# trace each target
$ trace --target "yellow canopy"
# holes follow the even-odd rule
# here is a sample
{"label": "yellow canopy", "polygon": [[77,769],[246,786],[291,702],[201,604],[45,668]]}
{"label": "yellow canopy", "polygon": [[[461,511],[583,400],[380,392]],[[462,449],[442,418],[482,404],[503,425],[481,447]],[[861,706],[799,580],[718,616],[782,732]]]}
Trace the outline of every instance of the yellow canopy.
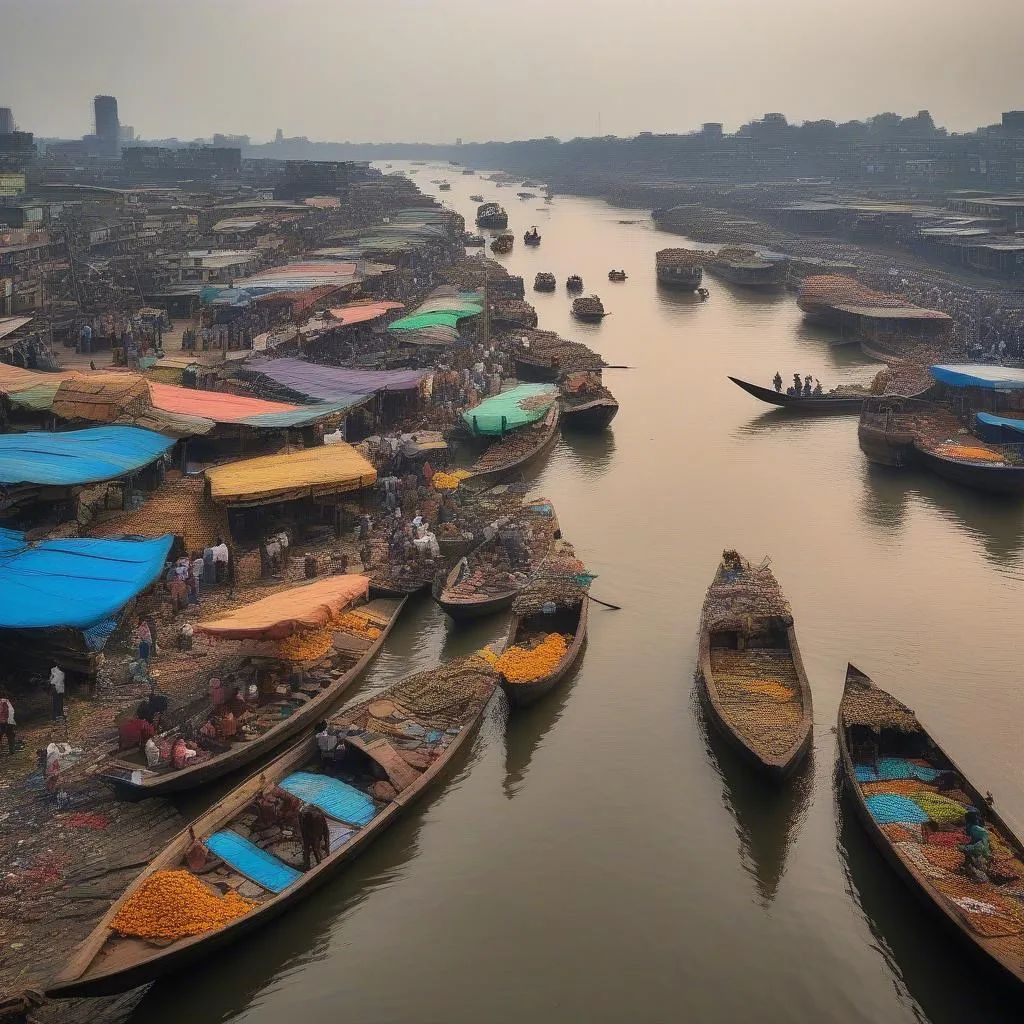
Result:
{"label": "yellow canopy", "polygon": [[220,619],[198,623],[196,628],[205,633],[228,639],[254,639],[277,640],[290,636],[297,631],[322,627],[352,602],[368,593],[369,579],[360,575],[340,575],[330,577],[305,585],[287,589],[235,610]]}
{"label": "yellow canopy", "polygon": [[301,450],[285,454],[252,458],[206,470],[213,499],[226,504],[259,504],[271,501],[285,501],[310,496],[357,490],[373,485],[378,477],[373,465],[348,444],[342,443]]}

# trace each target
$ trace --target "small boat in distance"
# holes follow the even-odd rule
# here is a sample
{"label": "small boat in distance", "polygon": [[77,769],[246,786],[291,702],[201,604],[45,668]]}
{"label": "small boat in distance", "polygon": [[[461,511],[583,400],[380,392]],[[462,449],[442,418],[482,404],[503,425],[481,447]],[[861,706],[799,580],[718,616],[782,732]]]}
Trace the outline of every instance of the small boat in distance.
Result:
{"label": "small boat in distance", "polygon": [[836,389],[825,394],[799,397],[729,376],[728,379],[752,396],[771,405],[794,413],[816,415],[822,415],[860,412],[866,399],[871,396],[867,388],[856,389],[852,386]]}
{"label": "small boat in distance", "polygon": [[534,193],[526,191],[517,192],[517,196],[522,200],[526,200],[531,199],[536,197]]}
{"label": "small boat in distance", "polygon": [[626,272],[623,270],[610,270],[608,273],[608,280],[615,282],[624,282],[627,278]]}
{"label": "small boat in distance", "polygon": [[514,236],[510,233],[502,233],[491,242],[490,248],[493,253],[501,255],[505,255],[512,252],[514,244]]}
{"label": "small boat in distance", "polygon": [[535,225],[529,231],[525,232],[523,238],[524,244],[531,246],[539,246],[541,242],[541,237]]}
{"label": "small boat in distance", "polygon": [[508,225],[508,218],[507,213],[497,202],[487,202],[478,207],[476,218],[476,223],[478,227],[486,229],[505,230]]}
{"label": "small boat in distance", "polygon": [[479,194],[474,194],[469,197],[470,201],[479,203],[483,203],[484,199],[483,195]]}
{"label": "small boat in distance", "polygon": [[777,782],[787,779],[804,760],[811,746],[813,721],[811,693],[799,649],[790,607],[766,560],[755,566],[733,550],[726,550],[705,599],[700,626],[697,680],[700,698],[710,721],[745,759]]}
{"label": "small boat in distance", "polygon": [[703,266],[709,254],[700,251],[680,248],[668,248],[656,252],[656,273],[658,284],[695,292],[701,285],[703,274]]}
{"label": "small boat in distance", "polygon": [[566,290],[571,293],[578,293],[583,291],[584,283],[582,277],[576,274],[569,276],[566,282]]}
{"label": "small boat in distance", "polygon": [[475,248],[483,247],[487,244],[484,236],[476,233],[466,232],[463,236],[463,244],[468,247]]}
{"label": "small boat in distance", "polygon": [[450,191],[452,187],[450,183],[445,181],[439,184],[439,191]]}
{"label": "small boat in distance", "polygon": [[571,310],[574,317],[582,321],[599,321],[607,315],[599,297],[595,295],[575,298]]}
{"label": "small boat in distance", "polygon": [[534,287],[534,291],[545,292],[554,292],[557,286],[555,275],[549,272],[540,272],[535,276]]}
{"label": "small boat in distance", "polygon": [[[913,712],[852,665],[848,665],[837,728],[840,777],[861,823],[880,852],[913,894],[951,928],[978,958],[1018,992],[1024,980],[1024,930],[1019,893],[1024,874],[1024,845],[992,807],[992,796],[977,789],[919,721]],[[980,842],[977,850],[964,849]]]}

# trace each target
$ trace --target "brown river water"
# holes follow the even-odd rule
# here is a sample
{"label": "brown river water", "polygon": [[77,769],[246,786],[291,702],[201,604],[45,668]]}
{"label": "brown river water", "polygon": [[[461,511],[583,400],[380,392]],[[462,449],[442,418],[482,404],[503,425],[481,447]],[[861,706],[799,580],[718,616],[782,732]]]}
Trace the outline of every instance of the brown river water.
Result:
{"label": "brown river water", "polygon": [[[331,883],[272,925],[188,975],[155,984],[132,1019],[147,1024],[192,1020],[540,1024],[569,1021],[948,1022],[1021,1020],[1021,1014],[917,903],[874,849],[835,786],[835,719],[848,660],[913,707],[980,789],[991,789],[1010,824],[1024,822],[1024,769],[1016,609],[1024,602],[1022,508],[926,476],[871,468],[857,447],[856,416],[802,421],[775,414],[728,382],[727,373],[768,384],[775,371],[817,375],[825,386],[870,379],[878,365],[803,323],[792,295],[753,295],[708,278],[709,302],[658,290],[653,253],[683,240],[656,231],[646,214],[561,195],[548,207],[449,168],[421,167],[414,180],[473,220],[472,192],[503,201],[517,240],[507,266],[524,277],[542,326],[583,341],[623,368],[604,374],[622,409],[606,435],[565,437],[534,476],[535,492],[553,498],[564,533],[598,578],[591,591],[623,610],[592,608],[588,649],[577,675],[532,710],[509,717],[499,697],[470,753],[441,786]],[[768,553],[791,602],[814,696],[815,734],[812,760],[787,789],[764,786],[708,733],[692,690],[701,599],[725,546],[757,559]],[[410,608],[362,686],[361,694],[500,637],[502,620],[457,629],[427,599]],[[575,271],[612,314],[596,327],[574,323],[562,282]],[[530,291],[536,271],[553,270],[560,288],[550,296]],[[536,223],[544,238],[536,250],[522,246],[522,233]],[[606,272],[622,267],[629,281],[611,284]],[[449,194],[428,183],[443,176],[454,184]]]}

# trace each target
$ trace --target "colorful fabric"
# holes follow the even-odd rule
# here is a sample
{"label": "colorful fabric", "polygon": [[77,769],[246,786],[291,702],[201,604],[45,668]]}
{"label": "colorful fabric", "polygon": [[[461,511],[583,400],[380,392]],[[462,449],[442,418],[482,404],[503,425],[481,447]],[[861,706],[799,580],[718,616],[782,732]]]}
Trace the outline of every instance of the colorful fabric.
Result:
{"label": "colorful fabric", "polygon": [[957,829],[952,831],[929,831],[926,840],[929,845],[940,847],[958,847],[967,844],[967,836],[964,829]]}
{"label": "colorful fabric", "polygon": [[367,825],[376,814],[376,806],[373,800],[363,792],[333,777],[313,773],[297,772],[287,777],[279,784],[281,788],[305,802],[313,804],[336,820],[358,825]]}
{"label": "colorful fabric", "polygon": [[878,761],[877,767],[868,765],[855,765],[855,772],[857,781],[862,783],[883,780],[897,780],[916,779],[926,782],[932,782],[938,775],[937,770],[929,766],[916,764],[904,758],[886,758]]}
{"label": "colorful fabric", "polygon": [[906,780],[886,780],[874,782],[866,782],[861,785],[861,789],[865,796],[889,793],[895,795],[911,796],[925,789],[925,784],[914,779]]}
{"label": "colorful fabric", "polygon": [[928,816],[919,805],[909,798],[897,795],[880,794],[866,797],[866,803],[869,810],[876,822],[883,823],[923,823],[928,820]]}
{"label": "colorful fabric", "polygon": [[966,808],[956,801],[936,793],[924,791],[913,796],[912,800],[927,814],[929,819],[939,825],[955,825],[963,822]]}

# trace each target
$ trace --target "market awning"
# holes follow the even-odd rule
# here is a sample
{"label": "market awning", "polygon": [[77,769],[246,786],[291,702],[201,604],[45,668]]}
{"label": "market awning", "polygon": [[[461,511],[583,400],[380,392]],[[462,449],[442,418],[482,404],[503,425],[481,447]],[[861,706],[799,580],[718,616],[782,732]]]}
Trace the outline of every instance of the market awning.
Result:
{"label": "market awning", "polygon": [[239,371],[239,376],[261,375],[291,392],[319,401],[343,403],[350,406],[362,403],[377,392],[407,391],[416,389],[432,372],[428,370],[365,370],[313,364],[303,360],[291,358],[274,359],[251,359]]}
{"label": "market awning", "polygon": [[196,628],[205,633],[227,639],[277,640],[287,637],[300,630],[313,629],[324,626],[352,602],[368,593],[369,579],[360,575],[337,575],[279,592],[254,603],[232,611],[222,618],[199,623]]}
{"label": "market awning", "polygon": [[375,320],[391,311],[404,308],[403,303],[387,301],[380,301],[376,302],[358,302],[332,308],[329,311],[332,317],[343,325],[350,325]]}
{"label": "market awning", "polygon": [[988,364],[946,364],[929,366],[929,372],[936,381],[953,387],[962,388],[973,387],[994,390],[1015,390],[1024,389],[1024,368],[1006,367]]}
{"label": "market awning", "polygon": [[115,614],[159,577],[174,539],[169,535],[148,541],[128,540],[75,539],[29,543],[20,532],[0,529],[0,628],[86,628]]}
{"label": "market awning", "polygon": [[62,433],[36,432],[0,435],[0,484],[15,484],[26,483],[55,486],[75,486],[119,478],[142,469],[160,457],[174,445],[173,440],[150,431],[128,426],[106,426]]}
{"label": "market awning", "polygon": [[349,444],[339,443],[277,455],[257,457],[208,469],[206,473],[214,500],[227,504],[260,504],[272,501],[287,501],[309,496],[333,494],[362,489],[376,483],[377,473],[373,466]]}

